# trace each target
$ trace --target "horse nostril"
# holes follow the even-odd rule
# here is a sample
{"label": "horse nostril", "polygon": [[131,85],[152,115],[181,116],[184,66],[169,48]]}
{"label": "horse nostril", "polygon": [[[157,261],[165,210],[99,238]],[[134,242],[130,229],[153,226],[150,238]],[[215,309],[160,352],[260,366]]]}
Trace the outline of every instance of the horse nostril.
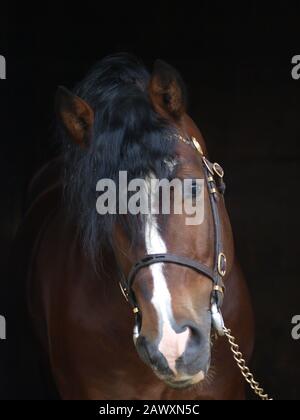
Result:
{"label": "horse nostril", "polygon": [[170,369],[167,361],[164,357],[158,350],[157,346],[149,341],[146,337],[140,336],[137,340],[136,347],[139,355],[144,362],[149,365],[157,371],[166,376],[172,375],[172,371]]}
{"label": "horse nostril", "polygon": [[151,362],[151,358],[150,353],[148,348],[147,339],[143,336],[140,335],[137,339],[136,342],[136,346],[138,353],[141,358],[146,364],[150,364]]}
{"label": "horse nostril", "polygon": [[194,342],[195,345],[200,345],[202,340],[202,334],[200,330],[200,329],[192,327],[191,329],[190,327],[191,333],[191,341]]}
{"label": "horse nostril", "polygon": [[194,325],[185,325],[185,328],[189,328],[189,337],[187,345],[184,353],[181,360],[181,363],[186,366],[189,366],[189,370],[194,371],[199,371],[199,363],[205,363],[201,366],[201,370],[205,371],[206,363],[208,355],[209,350],[209,346],[207,344],[209,340],[204,332],[197,326],[193,324]]}
{"label": "horse nostril", "polygon": [[201,340],[202,334],[199,328],[193,325],[186,325],[182,327],[182,331],[189,330],[189,344],[200,345],[202,340],[202,338]]}

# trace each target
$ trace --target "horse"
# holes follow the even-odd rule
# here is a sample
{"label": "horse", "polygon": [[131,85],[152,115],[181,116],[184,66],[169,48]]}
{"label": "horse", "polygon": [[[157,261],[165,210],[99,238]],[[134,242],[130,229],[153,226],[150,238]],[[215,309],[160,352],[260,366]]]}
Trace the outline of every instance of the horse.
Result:
{"label": "horse", "polygon": [[[187,112],[186,87],[178,70],[158,59],[150,72],[136,57],[123,53],[108,56],[95,65],[80,83],[71,91],[62,86],[57,89],[55,103],[58,125],[57,135],[62,145],[61,157],[41,170],[31,183],[27,211],[23,224],[26,240],[21,241],[28,255],[26,271],[28,311],[43,357],[44,368],[50,372],[61,400],[242,400],[246,397],[243,379],[233,359],[228,344],[222,335],[223,321],[236,335],[247,363],[251,358],[254,340],[253,312],[246,282],[235,255],[233,235],[223,196],[225,187],[221,165],[210,163],[205,142],[199,129]],[[197,225],[186,225],[186,214],[150,214],[146,215],[114,214],[101,215],[96,211],[97,183],[100,179],[116,180],[120,171],[126,171],[129,180],[139,178],[148,182],[154,175],[158,179],[202,179],[204,183],[204,221]],[[186,199],[194,200],[195,183]]]}

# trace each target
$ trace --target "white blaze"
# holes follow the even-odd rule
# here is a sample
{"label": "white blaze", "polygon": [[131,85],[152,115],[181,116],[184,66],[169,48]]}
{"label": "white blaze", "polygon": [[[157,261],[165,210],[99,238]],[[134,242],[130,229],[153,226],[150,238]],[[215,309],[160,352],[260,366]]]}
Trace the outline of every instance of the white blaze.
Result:
{"label": "white blaze", "polygon": [[[159,325],[159,329],[161,336],[161,340],[159,344],[159,350],[164,356],[168,362],[170,368],[176,375],[176,360],[184,353],[189,336],[189,331],[187,328],[184,332],[177,334],[171,325],[175,323],[172,308],[172,300],[163,270],[165,264],[159,263],[150,266],[150,270],[152,274],[154,283],[153,296],[151,301],[154,306],[158,316]],[[149,215],[146,224],[146,228],[145,235],[147,254],[167,253],[167,248],[160,234],[155,215]],[[153,203],[155,194],[152,190],[151,204],[152,202],[152,213],[155,203]]]}

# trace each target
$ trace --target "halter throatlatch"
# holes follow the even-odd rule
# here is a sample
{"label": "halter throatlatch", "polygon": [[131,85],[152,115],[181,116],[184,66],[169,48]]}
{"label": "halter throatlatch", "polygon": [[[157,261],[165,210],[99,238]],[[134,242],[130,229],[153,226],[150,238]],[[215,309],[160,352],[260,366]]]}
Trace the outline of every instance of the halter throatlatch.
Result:
{"label": "halter throatlatch", "polygon": [[205,276],[211,280],[213,284],[211,299],[211,304],[212,324],[216,332],[220,335],[224,335],[224,324],[221,312],[225,289],[223,280],[227,272],[227,261],[223,247],[221,223],[218,206],[219,197],[225,194],[225,185],[223,180],[224,172],[221,166],[216,163],[212,164],[204,155],[203,151],[198,141],[193,136],[190,140],[178,135],[179,140],[194,147],[201,155],[206,184],[209,194],[210,201],[214,225],[215,239],[215,252],[213,269],[197,261],[181,256],[168,253],[162,254],[148,254],[136,263],[132,268],[127,278],[120,283],[121,290],[126,300],[132,305],[134,314],[137,315],[139,310],[132,288],[135,279],[138,272],[142,269],[158,263],[167,263],[187,267]]}

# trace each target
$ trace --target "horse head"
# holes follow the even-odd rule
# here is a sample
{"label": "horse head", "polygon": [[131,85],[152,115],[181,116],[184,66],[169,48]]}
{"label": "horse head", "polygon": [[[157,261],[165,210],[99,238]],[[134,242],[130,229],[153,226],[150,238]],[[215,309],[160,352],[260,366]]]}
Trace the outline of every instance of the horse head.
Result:
{"label": "horse head", "polygon": [[[211,165],[208,159],[204,140],[194,121],[187,115],[185,88],[179,73],[165,62],[157,61],[151,74],[132,56],[118,55],[104,59],[96,69],[72,92],[60,87],[56,99],[57,109],[66,135],[67,185],[78,208],[78,222],[83,234],[84,244],[97,262],[100,257],[100,250],[109,243],[114,253],[119,278],[111,281],[120,281],[125,297],[132,303],[135,314],[134,341],[138,353],[144,362],[151,367],[156,375],[172,387],[183,388],[202,381],[206,378],[211,364],[211,343],[213,315],[212,304],[217,302],[217,313],[226,278],[232,267],[234,254],[231,229],[222,194],[218,187],[223,183],[223,172],[220,166]],[[143,193],[149,200],[151,211],[145,214],[123,214],[99,215],[96,211],[96,184],[99,179],[110,178],[116,182],[119,171],[126,171],[129,182],[137,178],[142,179],[145,186]],[[171,191],[171,204],[169,214],[162,214],[161,194],[155,194],[150,184],[153,179],[191,181],[180,197]],[[185,210],[196,204],[199,194],[202,198],[203,218],[197,223],[187,223],[191,215]],[[174,211],[178,200],[188,204],[181,213]],[[132,276],[132,266],[142,261],[137,267]],[[149,261],[154,255],[161,257],[156,261]],[[131,275],[129,290],[126,282]]]}

